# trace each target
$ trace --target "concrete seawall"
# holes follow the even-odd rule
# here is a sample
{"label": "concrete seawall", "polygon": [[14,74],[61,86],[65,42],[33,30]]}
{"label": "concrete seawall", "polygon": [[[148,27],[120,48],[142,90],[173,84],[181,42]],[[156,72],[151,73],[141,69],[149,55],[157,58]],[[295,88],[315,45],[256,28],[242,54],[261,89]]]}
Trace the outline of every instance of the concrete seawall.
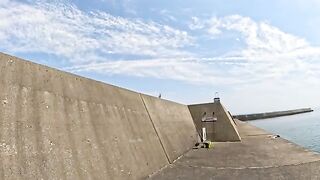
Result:
{"label": "concrete seawall", "polygon": [[12,179],[16,180],[25,179],[83,179],[133,180],[148,179],[160,180],[177,179],[240,179],[247,180],[266,179],[320,179],[320,154],[307,150],[281,138],[276,138],[271,134],[242,121],[234,121],[221,104],[217,107],[209,103],[203,106],[194,106],[196,121],[202,121],[203,113],[207,112],[206,120],[216,117],[228,120],[216,126],[216,133],[222,133],[226,134],[236,126],[236,133],[241,136],[241,142],[215,142],[213,149],[191,149],[197,140],[197,132],[188,106],[146,95],[78,76],[0,53],[0,180]]}
{"label": "concrete seawall", "polygon": [[141,179],[167,165],[192,147],[197,138],[195,128],[187,106],[163,100],[85,78],[77,76],[0,53],[0,179],[114,179],[118,180]]}
{"label": "concrete seawall", "polygon": [[234,115],[233,117],[240,120],[245,121],[261,119],[271,118],[285,116],[293,115],[298,114],[311,112],[314,111],[310,108],[303,108],[299,109],[283,111],[277,111],[273,112],[259,113],[252,114],[238,115]]}

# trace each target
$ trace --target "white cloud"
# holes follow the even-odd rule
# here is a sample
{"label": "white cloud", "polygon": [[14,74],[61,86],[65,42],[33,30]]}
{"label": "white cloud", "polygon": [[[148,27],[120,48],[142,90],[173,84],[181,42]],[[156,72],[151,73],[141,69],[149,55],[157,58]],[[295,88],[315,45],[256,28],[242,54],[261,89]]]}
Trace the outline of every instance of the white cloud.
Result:
{"label": "white cloud", "polygon": [[[237,113],[244,112],[248,113],[253,112],[276,110],[314,106],[318,106],[318,102],[320,87],[320,47],[316,46],[312,46],[309,42],[302,38],[282,31],[278,28],[266,22],[257,22],[248,17],[244,17],[239,15],[233,15],[222,17],[215,17],[208,19],[197,19],[198,28],[196,30],[207,34],[207,38],[222,39],[232,33],[234,37],[244,43],[243,49],[230,50],[222,57],[238,57],[231,60],[235,62],[241,60],[245,62],[241,66],[237,66],[229,73],[225,73],[221,72],[220,76],[224,75],[233,77],[233,80],[237,80],[241,82],[246,82],[232,87],[224,93],[224,103],[232,105],[230,110]],[[191,25],[195,23],[193,18]]]}
{"label": "white cloud", "polygon": [[[216,38],[223,38],[225,34],[236,33],[235,40],[244,42],[245,46],[241,49],[230,49],[227,53],[212,57],[204,57],[200,54],[191,53],[186,47],[196,44],[196,37],[191,37],[187,31],[176,29],[167,25],[154,22],[113,16],[107,13],[98,11],[90,12],[84,12],[70,4],[40,2],[27,4],[14,1],[0,1],[0,48],[12,52],[36,52],[53,54],[70,62],[73,66],[65,69],[73,72],[94,71],[103,74],[118,74],[176,80],[199,84],[230,84],[234,85],[256,83],[263,81],[286,80],[288,77],[302,79],[315,83],[319,83],[319,69],[320,48],[312,46],[304,39],[282,31],[266,22],[257,22],[248,17],[237,15],[204,19],[193,17],[189,27],[193,31],[200,31],[200,37],[205,32],[214,44]],[[204,44],[197,44],[198,47]]]}
{"label": "white cloud", "polygon": [[[236,56],[248,60],[244,67],[242,67],[240,75],[238,78],[249,76],[251,80],[256,81],[265,80],[269,78],[284,78],[291,73],[291,77],[301,76],[303,73],[308,72],[309,74],[318,75],[318,71],[314,68],[310,68],[313,66],[319,66],[320,64],[319,60],[320,56],[320,47],[316,47],[312,46],[304,39],[282,31],[266,22],[254,22],[251,18],[238,15],[233,15],[229,16],[219,18],[215,17],[209,19],[200,21],[198,18],[197,23],[202,25],[201,29],[207,32],[209,36],[218,37],[223,37],[223,33],[239,33],[240,39],[243,39],[245,46],[243,49],[235,51],[230,50],[226,56]],[[194,20],[191,24],[194,24]]]}
{"label": "white cloud", "polygon": [[[172,59],[167,58],[163,59],[149,59],[129,60],[113,61],[101,63],[93,63],[81,66],[76,66],[65,69],[73,72],[84,71],[91,71],[100,73],[111,74],[133,75],[143,77],[150,77],[162,79],[170,79],[183,81],[195,83],[201,83],[205,82],[209,80],[216,81],[214,76],[209,76],[213,74],[207,71],[207,69],[204,64],[198,62],[194,59]],[[203,76],[207,74],[208,75],[207,79],[203,79]]]}
{"label": "white cloud", "polygon": [[240,35],[244,40],[247,46],[241,54],[244,55],[248,58],[252,57],[255,59],[260,56],[269,55],[290,53],[290,52],[301,49],[310,47],[310,45],[303,39],[290,34],[286,33],[275,27],[265,22],[254,22],[251,18],[238,15],[232,15],[219,18],[213,17],[208,20],[204,20],[200,21],[198,18],[194,17],[190,27],[196,26],[195,25],[194,19],[198,22],[196,24],[201,24],[201,26],[197,25],[200,29],[205,29],[209,34],[214,36],[221,33],[221,32],[232,31],[240,33]]}
{"label": "white cloud", "polygon": [[172,12],[171,12],[166,9],[163,9],[159,11],[159,13],[162,17],[164,19],[167,21],[171,21],[176,22],[177,20],[178,19],[174,16]]}
{"label": "white cloud", "polygon": [[181,48],[192,44],[192,39],[186,32],[175,29],[165,25],[158,24],[154,22],[146,22],[136,19],[129,19],[115,16],[102,12],[93,12],[87,13],[80,10],[75,6],[71,4],[53,3],[49,3],[45,1],[39,1],[27,4],[14,1],[0,1],[0,35],[1,41],[0,48],[13,52],[40,52],[52,54],[62,57],[75,64],[106,61],[105,56],[111,53],[125,55],[154,56],[158,57],[171,56],[182,56],[190,53],[182,51]]}
{"label": "white cloud", "polygon": [[189,25],[189,28],[192,30],[203,29],[204,27],[204,23],[201,21],[200,20],[198,17],[192,17],[192,19],[191,17],[192,21]]}

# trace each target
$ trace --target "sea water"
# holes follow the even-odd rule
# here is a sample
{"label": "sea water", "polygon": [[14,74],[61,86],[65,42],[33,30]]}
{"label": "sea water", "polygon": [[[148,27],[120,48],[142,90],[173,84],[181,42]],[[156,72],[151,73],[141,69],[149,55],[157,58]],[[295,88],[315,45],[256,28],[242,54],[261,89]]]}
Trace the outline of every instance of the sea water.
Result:
{"label": "sea water", "polygon": [[252,124],[258,127],[266,130],[272,133],[277,134],[286,139],[300,145],[305,147],[314,151],[320,152],[320,108],[316,108],[313,112],[289,116],[280,117],[260,120],[248,121]]}

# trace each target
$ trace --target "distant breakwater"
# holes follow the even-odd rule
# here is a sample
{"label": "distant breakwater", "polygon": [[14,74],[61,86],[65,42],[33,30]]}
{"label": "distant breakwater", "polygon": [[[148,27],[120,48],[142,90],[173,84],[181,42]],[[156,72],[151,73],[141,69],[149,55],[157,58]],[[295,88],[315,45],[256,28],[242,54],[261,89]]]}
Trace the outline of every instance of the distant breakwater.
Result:
{"label": "distant breakwater", "polygon": [[282,111],[278,111],[270,112],[260,113],[250,114],[238,115],[234,115],[233,117],[242,121],[247,121],[260,119],[264,119],[277,117],[293,115],[298,114],[311,112],[314,111],[310,108],[303,108],[299,109],[290,110]]}

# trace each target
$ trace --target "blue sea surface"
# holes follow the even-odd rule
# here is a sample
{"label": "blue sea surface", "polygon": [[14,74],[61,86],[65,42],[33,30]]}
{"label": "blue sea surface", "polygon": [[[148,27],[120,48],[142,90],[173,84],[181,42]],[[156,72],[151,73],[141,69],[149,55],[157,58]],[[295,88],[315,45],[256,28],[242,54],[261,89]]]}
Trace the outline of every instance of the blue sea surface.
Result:
{"label": "blue sea surface", "polygon": [[314,151],[320,152],[320,108],[316,108],[313,112],[289,116],[267,119],[250,121],[248,122],[258,127],[275,134],[279,134],[282,137],[297,144],[305,147]]}

